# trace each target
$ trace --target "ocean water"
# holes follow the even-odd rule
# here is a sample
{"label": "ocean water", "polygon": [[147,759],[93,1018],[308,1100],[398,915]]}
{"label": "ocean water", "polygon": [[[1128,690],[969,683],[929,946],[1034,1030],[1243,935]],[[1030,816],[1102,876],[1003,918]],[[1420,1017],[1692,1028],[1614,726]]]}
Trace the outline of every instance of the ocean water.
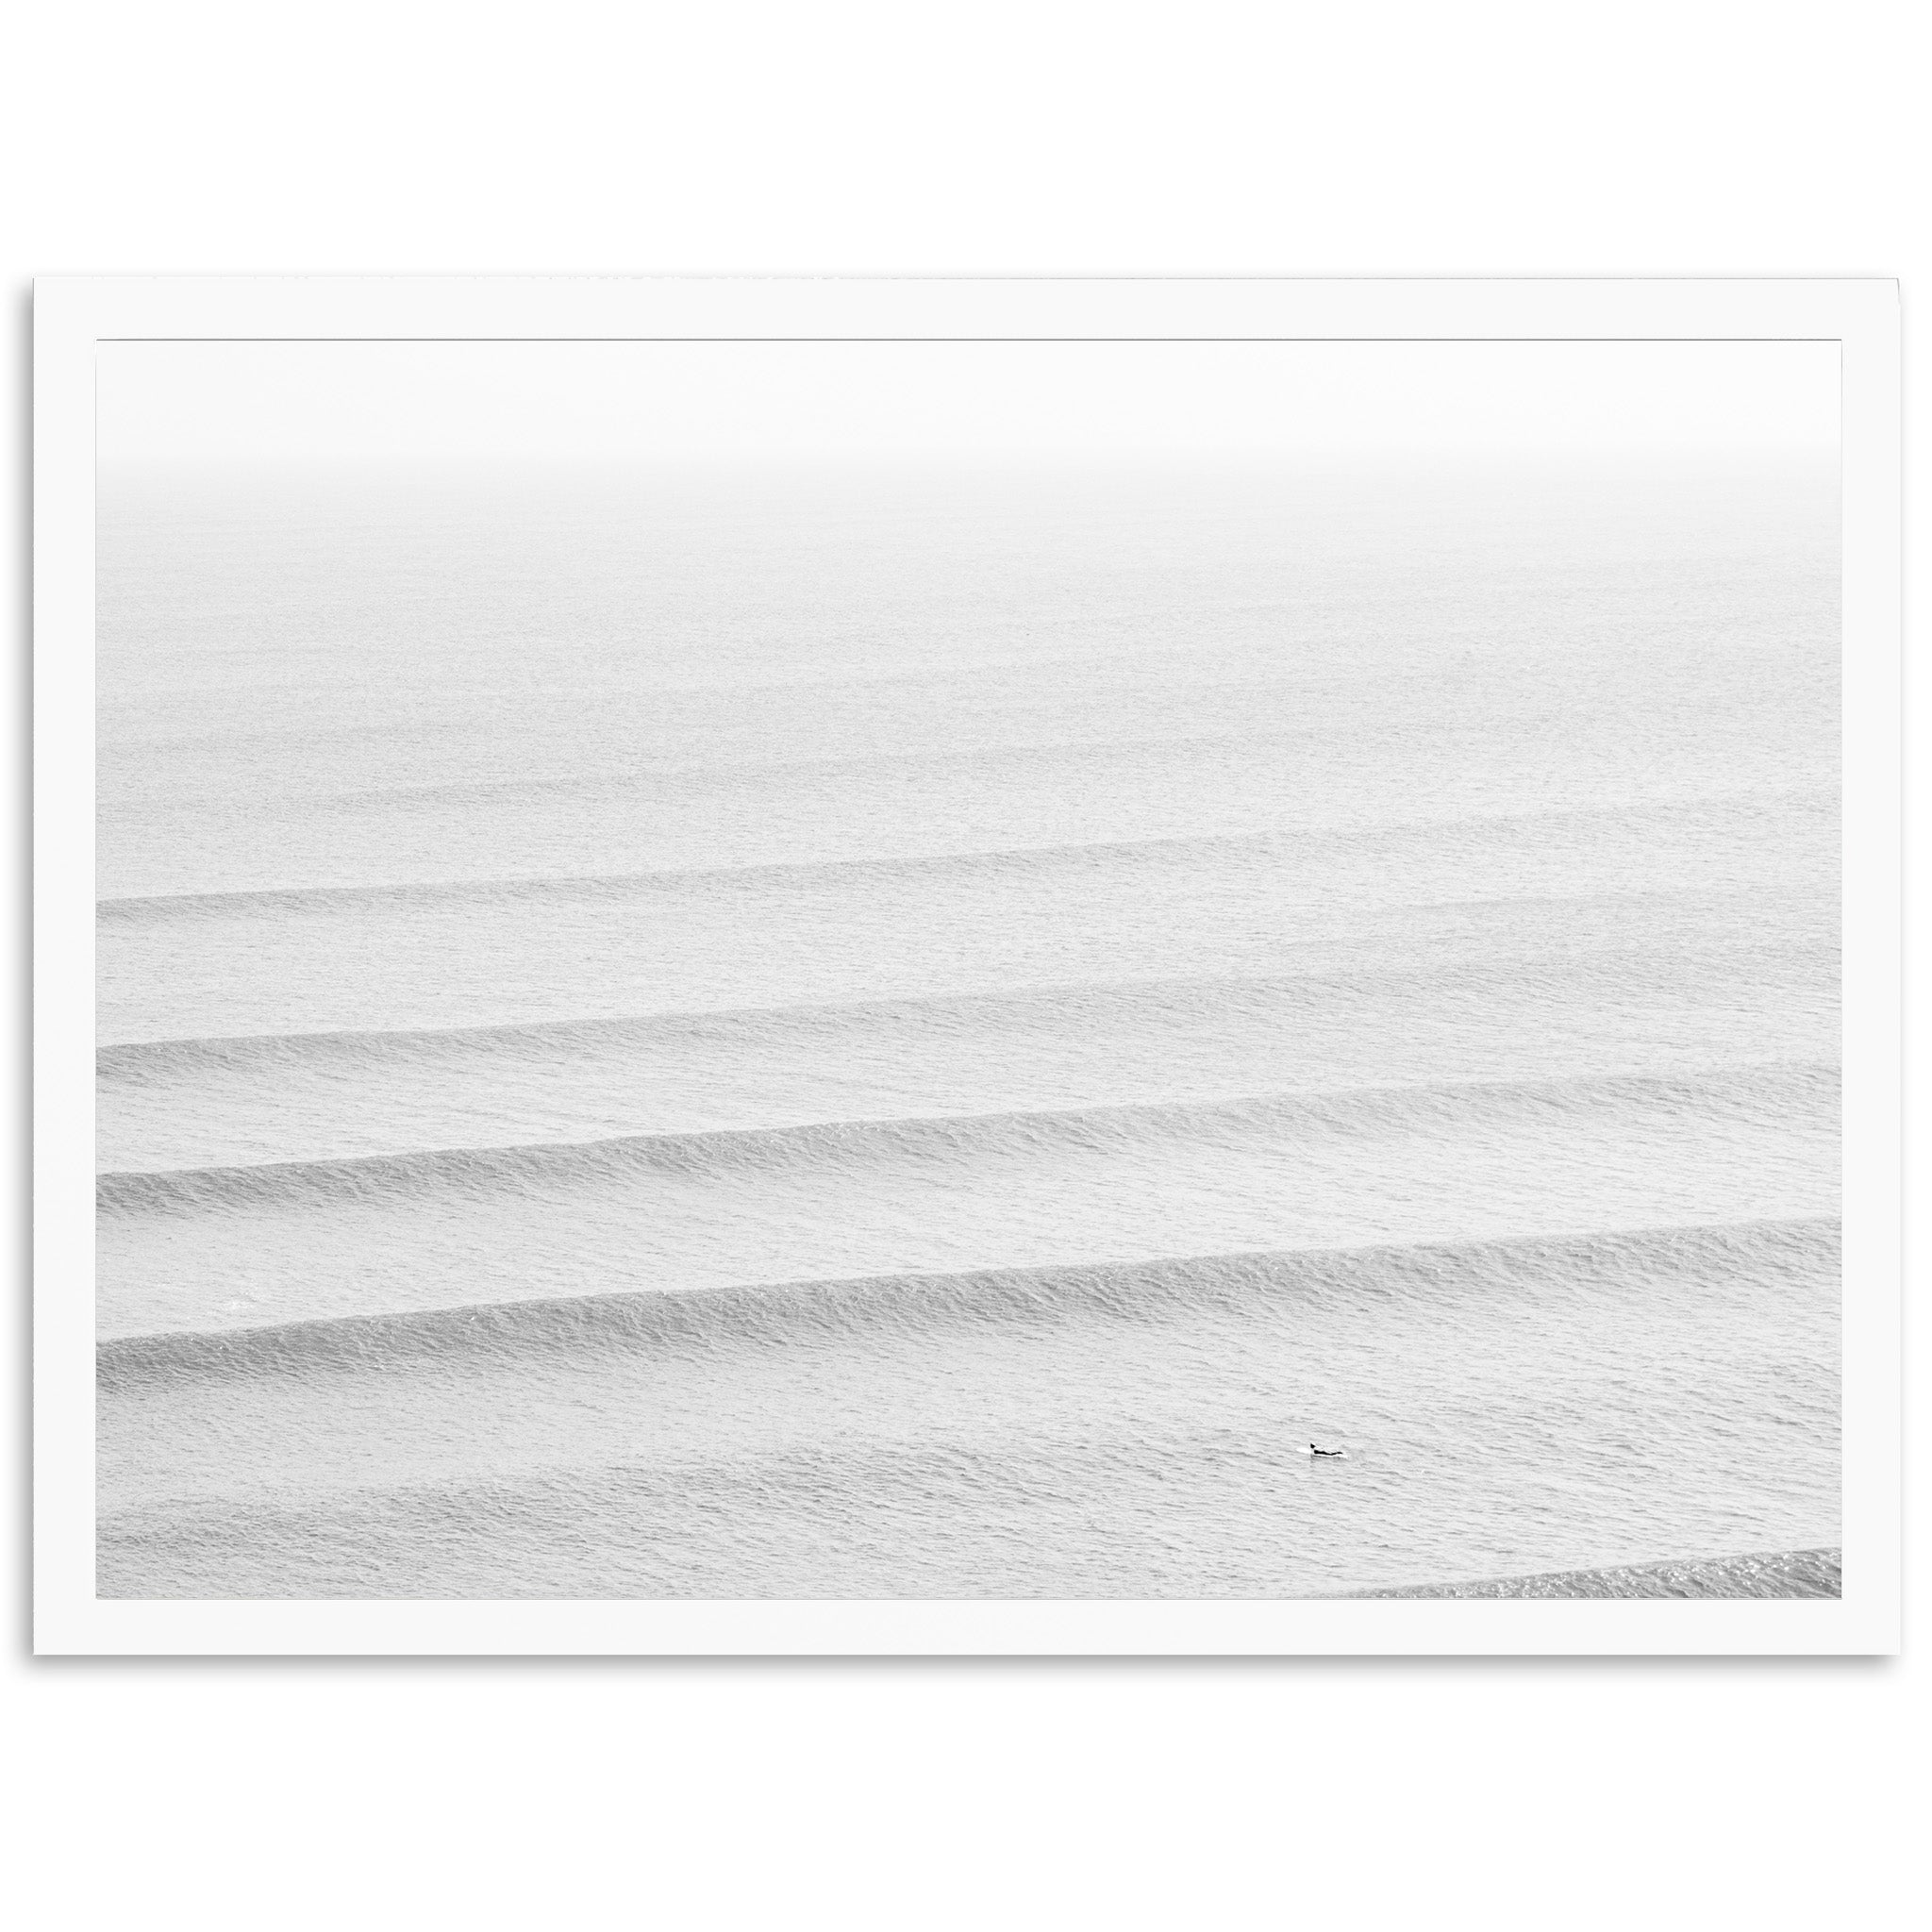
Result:
{"label": "ocean water", "polygon": [[1764,460],[1721,467],[891,470],[109,477],[99,535],[98,1589],[130,1596],[1295,1596],[1829,1547],[1839,1540],[1839,637],[1835,476]]}

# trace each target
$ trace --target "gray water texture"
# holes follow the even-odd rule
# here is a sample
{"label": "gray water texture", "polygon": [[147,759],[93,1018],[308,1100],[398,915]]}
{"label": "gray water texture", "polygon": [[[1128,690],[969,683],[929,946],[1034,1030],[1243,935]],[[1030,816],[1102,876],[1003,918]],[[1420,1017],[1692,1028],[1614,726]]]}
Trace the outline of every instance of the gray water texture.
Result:
{"label": "gray water texture", "polygon": [[97,1234],[99,1589],[119,1596],[1293,1596],[1834,1545],[1839,1537],[1839,630],[1836,476],[1769,458],[1723,466],[993,468],[108,477],[100,533]]}

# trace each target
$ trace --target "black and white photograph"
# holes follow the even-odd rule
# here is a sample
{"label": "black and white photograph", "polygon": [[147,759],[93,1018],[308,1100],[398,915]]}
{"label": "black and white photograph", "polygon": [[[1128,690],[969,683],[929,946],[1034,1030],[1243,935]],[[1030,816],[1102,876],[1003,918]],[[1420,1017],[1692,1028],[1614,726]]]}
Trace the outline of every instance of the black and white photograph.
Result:
{"label": "black and white photograph", "polygon": [[1835,1599],[1841,1590],[1840,347],[1828,341],[789,340],[104,341],[97,361],[95,1582],[110,1600]]}

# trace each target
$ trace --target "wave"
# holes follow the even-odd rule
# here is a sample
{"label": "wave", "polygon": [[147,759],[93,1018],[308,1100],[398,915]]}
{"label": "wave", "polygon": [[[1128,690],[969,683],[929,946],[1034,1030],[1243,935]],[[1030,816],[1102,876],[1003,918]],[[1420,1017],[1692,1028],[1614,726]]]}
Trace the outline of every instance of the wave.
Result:
{"label": "wave", "polygon": [[138,924],[176,918],[197,921],[274,914],[329,913],[371,908],[489,908],[525,903],[602,903],[659,893],[860,884],[936,876],[995,876],[1057,868],[1084,869],[1115,861],[1188,864],[1220,852],[1276,844],[1282,835],[1264,833],[1074,843],[903,858],[789,861],[708,868],[675,868],[610,874],[558,875],[371,885],[299,887],[115,897],[97,901],[97,920],[106,924]]}
{"label": "wave", "polygon": [[749,1288],[653,1291],[468,1306],[424,1312],[357,1316],[217,1332],[177,1332],[107,1339],[96,1346],[97,1381],[103,1390],[125,1392],[192,1379],[391,1371],[441,1362],[529,1364],[535,1357],[787,1345],[891,1328],[923,1334],[991,1324],[1057,1324],[1087,1317],[1136,1323],[1221,1311],[1239,1315],[1266,1296],[1435,1296],[1475,1289],[1497,1292],[1558,1284],[1574,1292],[1600,1291],[1659,1276],[1775,1275],[1836,1270],[1840,1250],[1837,1218],[1624,1229],[1601,1234],[1321,1250],[1263,1251],[1160,1259],[762,1285]]}
{"label": "wave", "polygon": [[1840,1072],[1824,1063],[1777,1061],[1674,1075],[1599,1075],[1560,1080],[1391,1086],[1241,1097],[1221,1101],[1131,1103],[1062,1109],[815,1123],[791,1126],[653,1134],[490,1148],[445,1147],[388,1155],[100,1174],[96,1186],[96,1211],[108,1215],[175,1214],[391,1201],[442,1192],[494,1196],[506,1191],[576,1188],[658,1175],[768,1174],[799,1167],[1091,1153],[1116,1154],[1179,1139],[1208,1143],[1414,1132],[1436,1134],[1494,1124],[1556,1124],[1607,1107],[1756,1121],[1836,1103]]}
{"label": "wave", "polygon": [[843,889],[937,879],[991,880],[1119,869],[1187,869],[1214,857],[1296,858],[1315,845],[1357,846],[1419,835],[1465,840],[1507,836],[1524,828],[1580,827],[1637,821],[1789,814],[1809,804],[1826,814],[1837,807],[1832,794],[1809,791],[1773,794],[1741,793],[1626,806],[1377,822],[1369,827],[1324,825],[1105,841],[1081,841],[906,857],[777,861],[726,866],[648,869],[627,873],[249,889],[218,891],[111,896],[96,902],[97,922],[110,927],[280,915],[330,915],[372,909],[492,908],[525,905],[608,904],[664,894]]}
{"label": "wave", "polygon": [[1842,1594],[1842,1551],[1836,1546],[1710,1558],[1688,1559],[1351,1592],[1357,1599],[1755,1599],[1837,1598]]}
{"label": "wave", "polygon": [[1381,1002],[1421,992],[1486,1001],[1511,992],[1571,995],[1613,983],[1621,992],[1636,982],[1675,992],[1725,974],[1788,974],[1811,958],[1836,974],[1837,948],[1790,938],[1774,942],[1722,943],[1512,954],[1418,970],[1409,966],[1268,974],[1081,981],[1005,993],[946,993],[862,1001],[666,1011],[585,1020],[514,1022],[468,1027],[324,1031],[169,1038],[114,1042],[96,1050],[96,1074],[108,1083],[126,1086],[211,1072],[339,1066],[349,1062],[554,1061],[559,1055],[728,1041],[756,1044],[915,1025],[924,1035],[1143,1021],[1243,1021],[1292,1016],[1320,1004]]}

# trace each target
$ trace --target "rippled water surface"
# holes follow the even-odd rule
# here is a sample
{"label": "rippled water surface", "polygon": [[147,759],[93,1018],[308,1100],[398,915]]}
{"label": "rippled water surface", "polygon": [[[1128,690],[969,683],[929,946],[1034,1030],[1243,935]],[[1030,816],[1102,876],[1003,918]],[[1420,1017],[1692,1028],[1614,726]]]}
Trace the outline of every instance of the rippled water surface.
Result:
{"label": "rippled water surface", "polygon": [[1833,479],[1805,473],[1319,475],[1192,468],[1184,475],[781,473],[110,484],[101,529],[98,1231],[100,1590],[117,1595],[1296,1595],[1833,1545],[1839,1522],[1837,571]]}

